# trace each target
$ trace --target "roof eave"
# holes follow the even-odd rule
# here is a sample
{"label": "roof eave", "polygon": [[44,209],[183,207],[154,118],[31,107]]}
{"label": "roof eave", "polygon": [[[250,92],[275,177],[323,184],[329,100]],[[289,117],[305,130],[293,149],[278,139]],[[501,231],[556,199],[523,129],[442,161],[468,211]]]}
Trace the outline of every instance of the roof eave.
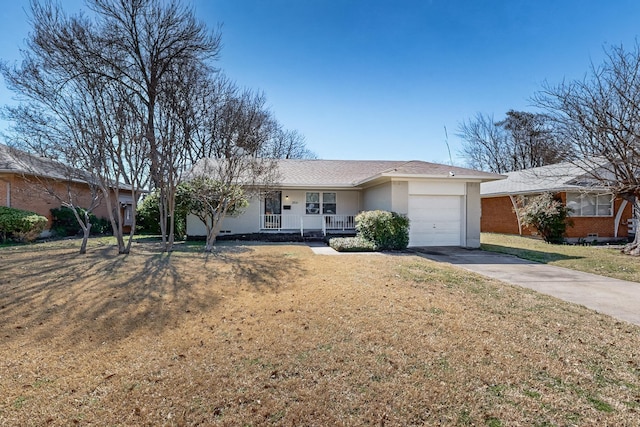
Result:
{"label": "roof eave", "polygon": [[531,189],[515,191],[504,191],[488,193],[483,193],[481,190],[481,197],[492,197],[515,196],[530,194],[535,194],[546,193],[550,192],[555,193],[572,191],[601,192],[607,192],[608,189],[604,187],[593,187],[571,186],[563,186],[565,187],[541,188]]}

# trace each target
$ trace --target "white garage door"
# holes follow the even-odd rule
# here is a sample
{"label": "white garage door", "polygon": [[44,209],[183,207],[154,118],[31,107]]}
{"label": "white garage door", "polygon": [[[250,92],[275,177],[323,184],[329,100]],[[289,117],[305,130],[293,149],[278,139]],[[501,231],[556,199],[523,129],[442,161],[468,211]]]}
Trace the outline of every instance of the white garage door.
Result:
{"label": "white garage door", "polygon": [[410,246],[461,246],[461,219],[461,196],[442,196],[410,195],[408,208],[410,221]]}

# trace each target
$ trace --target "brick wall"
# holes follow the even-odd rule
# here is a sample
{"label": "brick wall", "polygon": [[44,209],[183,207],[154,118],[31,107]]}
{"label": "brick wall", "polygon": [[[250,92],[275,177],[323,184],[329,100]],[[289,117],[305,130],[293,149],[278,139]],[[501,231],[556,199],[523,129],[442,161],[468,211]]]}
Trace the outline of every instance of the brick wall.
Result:
{"label": "brick wall", "polygon": [[481,198],[481,232],[488,232],[508,234],[519,234],[518,223],[517,218],[513,210],[512,202],[508,196],[501,197]]}
{"label": "brick wall", "polygon": [[[614,201],[613,217],[570,217],[573,222],[573,226],[567,228],[567,238],[586,238],[590,234],[597,234],[598,237],[611,238],[615,237],[615,218],[623,202],[620,198]],[[621,218],[618,230],[618,237],[628,237],[627,219],[632,218],[632,209],[631,204],[627,204]],[[563,202],[566,203],[566,193],[561,193],[560,196]]]}
{"label": "brick wall", "polygon": [[[482,208],[481,225],[481,231],[508,234],[518,234],[518,225],[516,216],[513,210],[513,206],[508,196],[498,197],[482,198],[481,203]],[[573,222],[573,226],[567,228],[567,238],[586,238],[590,234],[596,234],[601,238],[613,238],[615,235],[614,231],[615,217],[623,201],[618,199],[614,201],[614,215],[610,217],[571,217]],[[632,215],[631,205],[627,204],[621,218],[618,230],[618,237],[627,237],[628,233],[627,221]],[[529,235],[533,234],[532,230],[524,228],[522,235]],[[566,203],[566,193],[560,193],[561,200]]]}
{"label": "brick wall", "polygon": [[[91,199],[91,194],[88,186],[77,183],[73,183],[68,187],[66,183],[59,183],[43,182],[33,179],[26,179],[20,175],[14,175],[0,176],[0,206],[7,206],[7,200],[6,194],[7,186],[7,182],[10,186],[10,207],[35,212],[46,217],[49,221],[48,227],[51,227],[51,214],[50,209],[61,207],[61,202],[47,192],[48,187],[57,193],[55,194],[66,195],[69,190],[77,200],[78,207],[88,207]],[[108,213],[106,203],[102,202],[93,212],[98,217],[108,217]]]}

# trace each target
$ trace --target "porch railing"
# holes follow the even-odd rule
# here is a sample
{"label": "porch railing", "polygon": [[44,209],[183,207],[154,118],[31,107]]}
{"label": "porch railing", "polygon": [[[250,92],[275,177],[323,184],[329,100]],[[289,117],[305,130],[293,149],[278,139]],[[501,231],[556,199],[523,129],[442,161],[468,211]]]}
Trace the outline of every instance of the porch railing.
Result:
{"label": "porch railing", "polygon": [[292,215],[270,214],[260,215],[260,226],[261,230],[283,231],[295,230],[299,229],[302,234],[306,231],[322,231],[326,236],[327,232],[344,231],[350,231],[355,229],[355,215]]}

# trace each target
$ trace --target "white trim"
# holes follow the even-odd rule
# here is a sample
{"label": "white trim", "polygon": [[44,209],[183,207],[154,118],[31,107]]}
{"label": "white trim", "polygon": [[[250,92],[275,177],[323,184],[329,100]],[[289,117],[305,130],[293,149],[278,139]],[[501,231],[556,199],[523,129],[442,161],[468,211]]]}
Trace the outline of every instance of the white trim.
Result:
{"label": "white trim", "polygon": [[514,196],[513,195],[509,195],[510,200],[513,206],[514,212],[515,213],[518,225],[519,235],[522,235],[522,225],[517,206],[517,203]]}
{"label": "white trim", "polygon": [[622,214],[626,207],[628,203],[627,200],[623,199],[621,204],[616,215],[614,222],[614,237],[617,238],[618,236],[618,230]]}

